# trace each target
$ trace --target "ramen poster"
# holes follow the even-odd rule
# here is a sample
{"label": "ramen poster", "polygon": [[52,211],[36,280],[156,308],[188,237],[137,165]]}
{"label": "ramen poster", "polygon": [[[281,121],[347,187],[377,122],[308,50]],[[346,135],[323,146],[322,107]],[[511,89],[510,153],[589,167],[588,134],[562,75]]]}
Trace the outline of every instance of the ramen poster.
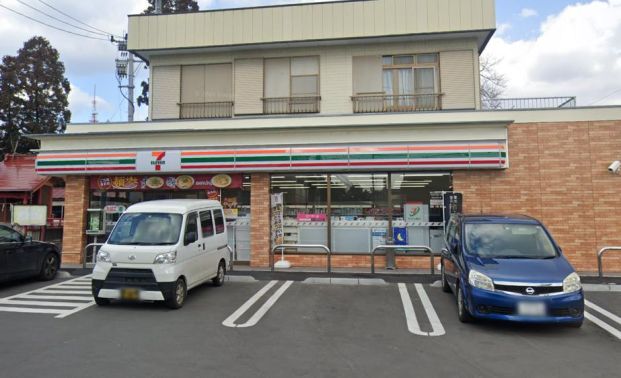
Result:
{"label": "ramen poster", "polygon": [[233,189],[239,189],[242,185],[242,176],[238,174],[234,175],[218,174],[220,175],[176,175],[130,176],[91,176],[90,187],[93,190],[132,190],[137,191],[160,190],[204,190],[228,188]]}

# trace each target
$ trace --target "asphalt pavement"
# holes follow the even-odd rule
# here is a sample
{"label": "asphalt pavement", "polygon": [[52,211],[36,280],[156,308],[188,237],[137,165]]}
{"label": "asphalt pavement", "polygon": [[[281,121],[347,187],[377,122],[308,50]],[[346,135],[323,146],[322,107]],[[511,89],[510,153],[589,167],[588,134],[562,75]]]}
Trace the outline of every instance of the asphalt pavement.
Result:
{"label": "asphalt pavement", "polygon": [[[237,277],[220,287],[206,285],[190,291],[185,307],[180,310],[170,310],[158,303],[116,304],[106,307],[88,306],[61,319],[52,314],[0,311],[0,369],[3,377],[168,377],[400,377],[422,376],[495,377],[532,377],[618,376],[621,340],[599,325],[587,320],[581,329],[556,326],[530,326],[502,323],[482,322],[463,324],[458,321],[454,297],[427,283],[393,282],[382,284],[377,281],[341,281],[347,284],[327,284],[323,281],[255,280],[251,277]],[[0,298],[16,297],[15,302],[23,299],[21,293],[29,292],[34,296],[73,286],[79,291],[88,277],[71,281],[61,280],[45,283],[26,281],[0,285]],[[613,317],[588,309],[616,331],[621,331],[621,292],[587,293],[587,299]],[[30,304],[24,308],[47,308]]]}

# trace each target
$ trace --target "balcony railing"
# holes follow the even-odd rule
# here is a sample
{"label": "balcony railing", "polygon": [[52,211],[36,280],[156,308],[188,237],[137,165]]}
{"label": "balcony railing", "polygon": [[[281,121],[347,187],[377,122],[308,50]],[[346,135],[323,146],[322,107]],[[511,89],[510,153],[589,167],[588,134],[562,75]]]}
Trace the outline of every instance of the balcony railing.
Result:
{"label": "balcony railing", "polygon": [[308,96],[304,97],[300,96],[294,97],[266,98],[262,98],[263,104],[263,114],[288,114],[311,113],[320,113],[320,106],[321,96]]}
{"label": "balcony railing", "polygon": [[441,98],[442,94],[427,94],[405,95],[365,94],[361,95],[352,96],[353,108],[354,113],[370,113],[393,112],[405,112],[432,111],[441,110]]}
{"label": "balcony railing", "polygon": [[220,118],[231,118],[233,115],[233,109],[234,103],[231,101],[220,101],[218,102],[192,103],[182,103],[178,104],[180,108],[180,119]]}
{"label": "balcony railing", "polygon": [[483,108],[489,110],[517,110],[540,109],[574,108],[577,106],[576,97],[540,97],[536,98],[515,98],[493,99],[483,99]]}

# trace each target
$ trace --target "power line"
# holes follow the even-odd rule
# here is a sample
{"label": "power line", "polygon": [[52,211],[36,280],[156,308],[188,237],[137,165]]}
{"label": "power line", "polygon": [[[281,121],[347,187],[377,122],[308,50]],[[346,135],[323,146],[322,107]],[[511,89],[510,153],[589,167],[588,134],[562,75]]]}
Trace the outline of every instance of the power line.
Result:
{"label": "power line", "polygon": [[14,10],[0,3],[0,7],[26,18],[43,25],[63,32],[82,37],[96,40],[109,41],[108,39],[96,37],[91,36],[78,33],[57,27],[24,14],[20,12]]}
{"label": "power line", "polygon": [[603,97],[598,100],[591,103],[590,105],[594,105],[608,98],[617,93],[621,92],[621,89],[617,89],[619,90],[616,90]]}
{"label": "power line", "polygon": [[89,33],[106,36],[106,37],[110,36],[109,34],[93,31],[87,29],[65,21],[49,14],[20,0],[17,0],[19,3],[31,9],[48,17],[52,19],[81,30]]}
{"label": "power line", "polygon": [[39,0],[39,2],[52,9],[68,18],[73,20],[87,27],[96,31],[104,33],[107,35],[113,35],[120,38],[122,37],[117,36],[112,33],[107,32],[103,30],[96,28],[76,18],[71,16],[68,14],[41,0]]}

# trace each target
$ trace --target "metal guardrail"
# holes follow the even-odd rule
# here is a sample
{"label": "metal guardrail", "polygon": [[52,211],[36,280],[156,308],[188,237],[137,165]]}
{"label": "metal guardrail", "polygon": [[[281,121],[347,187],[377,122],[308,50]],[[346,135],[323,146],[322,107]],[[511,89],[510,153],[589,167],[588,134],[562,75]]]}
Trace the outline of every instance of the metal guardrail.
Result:
{"label": "metal guardrail", "polygon": [[[88,260],[88,252],[89,248],[98,247],[100,247],[104,245],[104,243],[92,243],[85,246],[84,251],[83,268],[87,268]],[[97,254],[95,249],[93,249],[92,257],[92,261],[91,264],[95,264],[95,262]]]}
{"label": "metal guardrail", "polygon": [[229,262],[229,271],[233,271],[234,267],[234,252],[232,248],[232,247],[227,244],[226,248],[229,250],[230,259]]}
{"label": "metal guardrail", "polygon": [[606,252],[613,251],[621,251],[621,247],[605,247],[598,251],[597,257],[598,261],[598,274],[601,279],[603,276],[603,269],[602,264],[603,256]]}
{"label": "metal guardrail", "polygon": [[293,97],[263,98],[263,114],[287,114],[310,113],[320,113],[320,108],[321,96],[295,96]]}
{"label": "metal guardrail", "polygon": [[[331,274],[331,258],[332,252],[327,246],[318,244],[280,244],[275,246],[271,249],[270,256],[270,266],[272,273],[275,269],[274,264],[275,266],[274,256],[276,250],[280,249],[283,255],[323,255],[323,253],[313,252],[299,252],[299,248],[322,249],[326,253],[327,257],[327,272]],[[286,249],[295,249],[295,252],[286,251]]]}
{"label": "metal guardrail", "polygon": [[495,110],[538,109],[574,108],[577,106],[576,97],[540,97],[536,98],[504,98],[483,100],[483,107],[487,110]]}
{"label": "metal guardrail", "polygon": [[[434,258],[435,254],[432,249],[428,246],[404,245],[381,245],[374,248],[371,253],[371,273],[375,275],[375,255],[378,250],[385,250],[391,249],[396,250],[395,256],[417,256],[415,257],[430,255],[430,270],[432,275],[436,275],[435,274]],[[399,253],[398,250],[407,250],[419,252],[423,252],[426,254],[413,254],[405,252]]]}
{"label": "metal guardrail", "polygon": [[362,94],[351,97],[353,105],[353,113],[372,113],[395,112],[411,112],[434,111],[441,110],[442,106],[441,101],[443,94],[439,93],[434,93],[430,94],[419,94],[397,95],[375,94]]}
{"label": "metal guardrail", "polygon": [[216,102],[193,103],[179,103],[180,111],[180,119],[194,119],[217,118],[232,118],[234,111],[234,102],[230,101],[214,101]]}

